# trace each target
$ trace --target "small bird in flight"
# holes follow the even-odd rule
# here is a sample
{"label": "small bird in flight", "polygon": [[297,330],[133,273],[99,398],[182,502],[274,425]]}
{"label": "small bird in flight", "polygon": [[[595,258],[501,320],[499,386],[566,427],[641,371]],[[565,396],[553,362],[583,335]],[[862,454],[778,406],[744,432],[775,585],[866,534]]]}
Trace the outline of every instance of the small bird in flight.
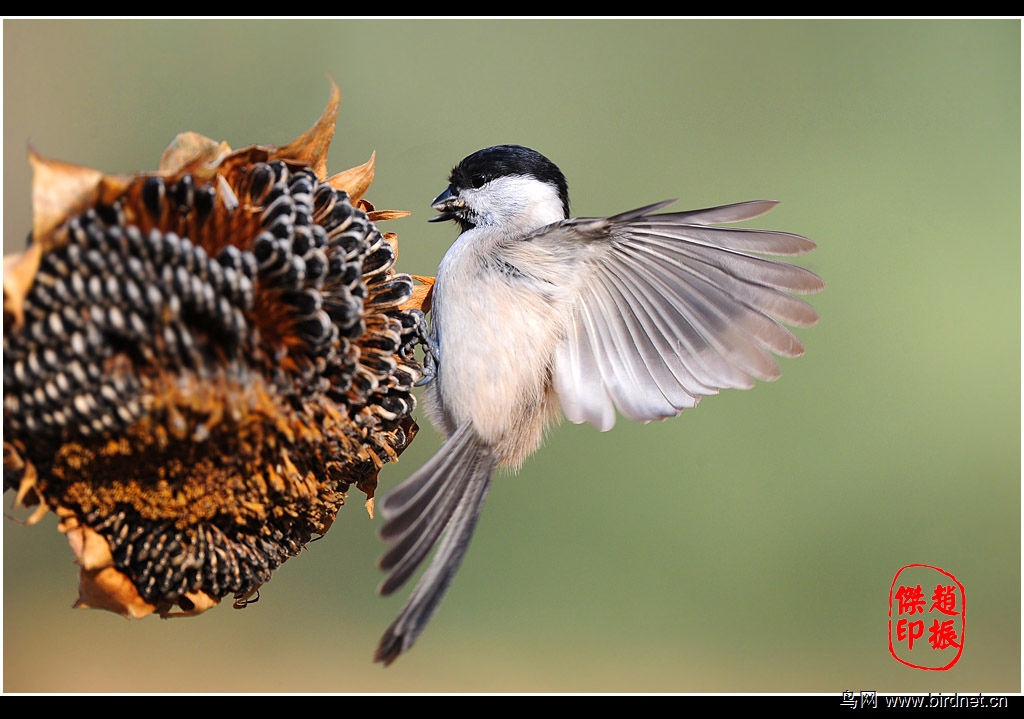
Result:
{"label": "small bird in flight", "polygon": [[774,208],[776,201],[753,201],[693,211],[654,214],[674,201],[663,202],[606,218],[570,218],[567,180],[555,164],[536,151],[512,144],[482,149],[462,160],[451,172],[448,188],[433,201],[434,221],[454,220],[462,231],[441,262],[433,289],[430,338],[434,375],[424,394],[428,415],[447,439],[437,454],[382,500],[382,538],[391,546],[379,563],[388,574],[379,591],[386,596],[404,585],[444,534],[434,557],[403,609],[381,639],[374,660],[389,664],[412,646],[438,607],[462,561],[495,472],[501,466],[515,470],[541,445],[545,428],[561,413],[575,423],[589,422],[603,432],[614,426],[616,409],[628,419],[644,423],[672,417],[725,388],[748,389],[756,379],[775,380],[781,373],[771,353],[790,358],[803,354],[803,345],[785,325],[810,326],[819,318],[813,307],[792,295],[822,291],[823,280],[808,270],[759,256],[803,254],[816,247],[809,239],[789,233],[713,226],[752,219]]}

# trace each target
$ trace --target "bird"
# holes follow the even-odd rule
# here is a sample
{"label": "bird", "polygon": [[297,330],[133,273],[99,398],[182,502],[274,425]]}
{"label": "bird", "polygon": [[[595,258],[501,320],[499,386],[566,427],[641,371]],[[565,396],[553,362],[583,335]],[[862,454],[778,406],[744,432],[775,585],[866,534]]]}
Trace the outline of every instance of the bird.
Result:
{"label": "bird", "polygon": [[762,255],[799,255],[813,250],[816,243],[793,233],[715,226],[753,219],[776,207],[776,201],[751,201],[683,212],[658,212],[676,201],[660,202],[609,217],[571,218],[567,180],[561,170],[540,152],[518,145],[498,145],[469,154],[451,170],[448,187],[433,200],[431,222],[454,221],[461,232],[441,261],[432,291],[427,364],[432,374],[422,394],[428,416],[446,439],[437,453],[380,501],[384,521],[379,534],[388,547],[378,564],[387,573],[378,591],[387,596],[406,584],[437,544],[436,552],[398,616],[381,637],[374,659],[387,666],[412,647],[438,608],[464,557],[494,476],[501,467],[515,472],[541,446],[546,429],[560,417],[607,431],[616,423],[616,412],[638,423],[671,418],[725,388],[748,389],[759,380],[775,380],[781,373],[772,355],[796,358],[805,349],[787,326],[808,327],[819,319],[813,307],[793,294],[812,294],[825,288],[821,277],[804,268],[768,259]]}

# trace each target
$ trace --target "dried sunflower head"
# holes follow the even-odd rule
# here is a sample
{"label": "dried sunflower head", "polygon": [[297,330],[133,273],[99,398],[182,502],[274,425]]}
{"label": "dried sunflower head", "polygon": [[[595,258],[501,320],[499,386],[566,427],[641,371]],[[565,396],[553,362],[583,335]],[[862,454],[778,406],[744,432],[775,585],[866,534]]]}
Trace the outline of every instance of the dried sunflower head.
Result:
{"label": "dried sunflower head", "polygon": [[328,107],[312,129],[284,147],[254,146],[236,151],[191,132],[179,136],[163,155],[158,172],[121,178],[32,156],[34,225],[29,248],[4,262],[4,485],[24,504],[57,513],[81,566],[79,606],[99,606],[128,615],[196,613],[231,595],[243,604],[281,563],[331,526],[351,484],[365,492],[370,511],[380,465],[396,458],[415,435],[413,387],[423,371],[413,352],[423,340],[422,298],[408,275],[395,273],[396,239],[377,230],[375,222],[406,214],[377,211],[362,197],[373,176],[373,158],[365,165],[327,179],[325,162],[341,98],[335,86]]}

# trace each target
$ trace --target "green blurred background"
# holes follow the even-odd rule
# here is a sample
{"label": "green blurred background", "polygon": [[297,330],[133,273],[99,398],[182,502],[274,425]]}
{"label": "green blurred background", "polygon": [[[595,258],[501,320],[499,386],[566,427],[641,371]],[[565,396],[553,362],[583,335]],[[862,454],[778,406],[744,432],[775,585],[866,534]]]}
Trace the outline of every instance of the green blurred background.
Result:
{"label": "green blurred background", "polygon": [[[1019,691],[1021,687],[1020,246],[1020,23],[1016,21],[825,22],[813,21],[7,21],[3,25],[4,113],[4,252],[19,251],[30,226],[28,141],[47,156],[119,173],[153,169],[170,138],[189,128],[230,144],[286,143],[312,125],[327,101],[329,72],[342,88],[343,102],[329,167],[336,172],[379,154],[373,202],[414,213],[387,226],[401,236],[400,270],[432,275],[455,229],[424,223],[453,163],[480,147],[512,141],[539,149],[560,165],[570,182],[575,215],[609,214],[675,196],[683,209],[767,197],[784,203],[756,225],[806,234],[820,246],[800,262],[823,276],[829,287],[813,300],[823,320],[805,331],[806,357],[784,362],[781,382],[711,398],[675,421],[638,427],[622,420],[611,434],[563,424],[519,476],[496,483],[469,555],[442,609],[413,651],[386,670],[369,662],[378,638],[408,595],[377,598],[379,541],[356,496],[327,536],[284,566],[244,612],[223,605],[196,619],[128,621],[105,612],[71,611],[78,575],[52,517],[31,529],[12,519],[11,494],[4,497],[4,691],[384,692],[399,691]],[[887,653],[888,586],[900,566],[920,561],[955,573],[968,595],[966,647],[959,664],[947,672],[923,672],[900,665]],[[437,436],[426,429],[398,465],[386,468],[382,484],[394,487],[437,448]]]}

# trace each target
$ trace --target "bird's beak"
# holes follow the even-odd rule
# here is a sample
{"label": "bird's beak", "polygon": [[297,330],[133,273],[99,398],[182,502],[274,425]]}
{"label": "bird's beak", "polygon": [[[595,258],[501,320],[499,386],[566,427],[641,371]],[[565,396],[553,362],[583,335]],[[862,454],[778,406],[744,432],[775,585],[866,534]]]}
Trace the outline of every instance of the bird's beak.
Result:
{"label": "bird's beak", "polygon": [[458,210],[464,208],[464,203],[453,195],[449,187],[435,199],[431,205],[433,209],[437,210],[439,214],[428,219],[428,222],[438,222],[457,219]]}

